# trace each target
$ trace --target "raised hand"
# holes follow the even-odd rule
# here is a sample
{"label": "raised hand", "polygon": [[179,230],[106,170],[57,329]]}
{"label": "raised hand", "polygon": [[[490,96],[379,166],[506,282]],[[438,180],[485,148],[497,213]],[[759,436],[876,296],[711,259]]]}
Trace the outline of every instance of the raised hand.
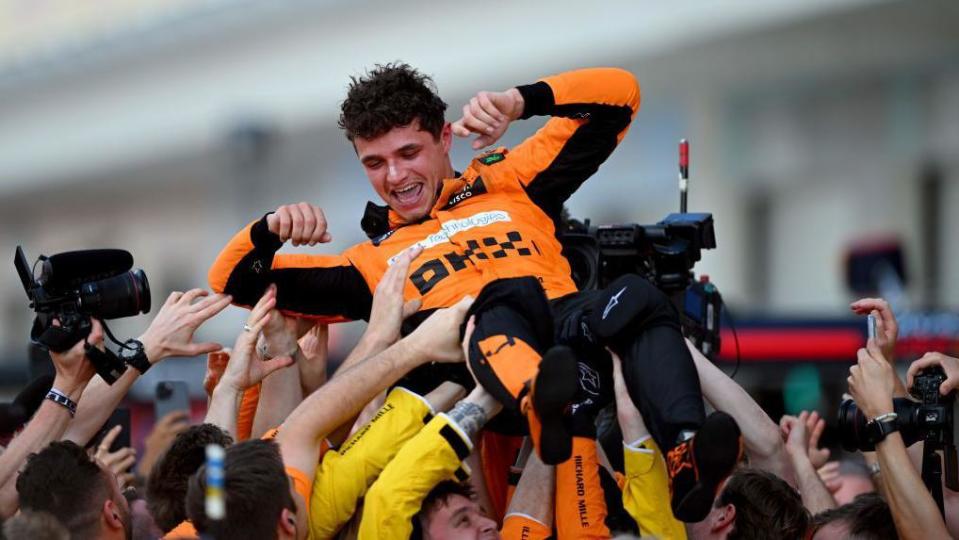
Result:
{"label": "raised hand", "polygon": [[271,285],[251,311],[244,329],[239,335],[235,343],[220,383],[228,385],[239,393],[258,383],[276,370],[292,365],[293,358],[286,356],[278,357],[263,361],[254,358],[254,350],[258,335],[262,330],[269,320],[276,301],[276,287]]}
{"label": "raised hand", "polygon": [[185,293],[177,292],[171,293],[145,332],[139,339],[143,343],[147,357],[151,364],[171,356],[194,356],[220,350],[222,346],[214,342],[193,343],[194,332],[206,321],[224,309],[230,304],[232,297],[220,294],[210,295],[207,291],[200,289],[193,289]]}
{"label": "raised hand", "polygon": [[479,149],[493,144],[503,135],[511,122],[517,119],[522,115],[525,105],[524,99],[518,90],[513,88],[503,92],[494,92],[482,91],[476,94],[463,108],[463,116],[459,119],[452,123],[452,132],[459,137],[468,137],[472,134],[478,135],[472,144],[472,148]]}
{"label": "raised hand", "polygon": [[189,428],[190,424],[190,415],[188,411],[182,410],[177,410],[169,413],[157,421],[144,443],[144,454],[137,466],[137,474],[144,478],[148,477],[153,466],[169,448],[177,436]]}
{"label": "raised hand", "polygon": [[109,450],[115,440],[122,430],[122,426],[118,425],[112,428],[104,437],[98,446],[94,456],[95,459],[114,474],[117,479],[121,491],[126,487],[133,484],[134,480],[134,476],[130,471],[136,460],[136,453],[135,449],[128,447],[121,448],[113,452]]}
{"label": "raised hand", "polygon": [[374,293],[369,323],[366,332],[366,338],[374,340],[387,347],[399,339],[402,321],[417,311],[421,304],[420,299],[414,299],[404,303],[404,289],[409,273],[411,262],[422,253],[423,249],[418,245],[414,245],[400,253],[378,283]]}
{"label": "raised hand", "polygon": [[940,386],[940,394],[945,395],[959,387],[959,359],[955,358],[936,352],[930,352],[912,363],[909,368],[907,374],[908,387],[912,388],[915,376],[922,370],[932,366],[940,366],[943,370],[947,378]]}
{"label": "raised hand", "polygon": [[873,315],[876,321],[876,342],[882,352],[884,358],[890,362],[894,361],[895,346],[898,335],[898,324],[890,306],[883,298],[864,298],[852,303],[849,308],[858,315]]}
{"label": "raised hand", "polygon": [[422,355],[436,362],[450,363],[463,362],[465,357],[459,337],[459,330],[464,321],[467,311],[475,299],[468,295],[451,307],[438,310],[431,315],[412,333],[405,340]]}
{"label": "raised hand", "polygon": [[858,350],[858,363],[850,368],[850,375],[847,379],[850,393],[863,413],[869,419],[888,412],[892,412],[892,401],[895,382],[895,376],[891,365],[886,361],[874,339],[867,342],[867,347]]}
{"label": "raised hand", "polygon": [[327,229],[327,222],[323,211],[318,207],[305,202],[289,204],[278,207],[275,212],[267,216],[267,226],[270,232],[278,235],[281,241],[285,242],[290,240],[294,246],[305,245],[312,245],[329,242],[333,239]]}

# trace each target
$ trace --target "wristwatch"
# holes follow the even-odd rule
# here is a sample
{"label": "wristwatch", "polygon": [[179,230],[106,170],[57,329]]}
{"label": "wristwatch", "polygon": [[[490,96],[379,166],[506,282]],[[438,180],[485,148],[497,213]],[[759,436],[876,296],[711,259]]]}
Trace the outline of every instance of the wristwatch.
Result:
{"label": "wristwatch", "polygon": [[119,351],[119,356],[127,365],[131,366],[142,374],[146,373],[152,365],[149,361],[145,352],[143,343],[135,339],[131,339],[124,343],[124,345]]}
{"label": "wristwatch", "polygon": [[867,423],[865,427],[865,437],[867,442],[872,445],[876,445],[883,440],[890,434],[899,430],[898,415],[893,412],[889,412],[878,416]]}

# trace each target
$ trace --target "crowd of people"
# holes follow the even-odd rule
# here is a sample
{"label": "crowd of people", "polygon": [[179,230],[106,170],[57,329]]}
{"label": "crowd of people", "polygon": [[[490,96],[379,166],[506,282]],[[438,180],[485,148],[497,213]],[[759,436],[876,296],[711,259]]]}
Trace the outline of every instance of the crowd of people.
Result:
{"label": "crowd of people", "polygon": [[[339,121],[383,206],[368,205],[362,224],[370,239],[337,255],[276,254],[285,243],[310,246],[331,241],[322,209],[307,203],[283,205],[242,229],[218,255],[210,270],[210,288],[171,293],[140,338],[143,357],[110,385],[94,372],[87,346],[103,347],[103,328],[95,318],[89,335],[65,352],[50,352],[55,374],[48,391],[0,454],[0,513],[4,538],[64,539],[495,538],[946,538],[959,533],[959,494],[944,486],[944,515],[921,478],[922,442],[907,448],[899,431],[892,399],[906,396],[917,373],[939,366],[946,375],[939,392],[953,396],[959,383],[959,360],[933,352],[911,364],[905,382],[894,371],[897,325],[887,302],[866,298],[851,305],[854,313],[875,316],[877,333],[864,344],[849,372],[848,391],[868,421],[874,450],[836,460],[819,445],[826,411],[805,411],[774,422],[749,394],[686,339],[669,297],[640,276],[625,274],[599,290],[577,291],[556,235],[563,203],[615,149],[639,107],[639,87],[630,73],[610,67],[573,71],[499,92],[479,92],[451,124],[430,79],[405,64],[388,64],[353,79]],[[193,426],[182,411],[158,419],[140,459],[131,449],[110,450],[116,429],[92,446],[94,437],[142,373],[168,357],[207,356],[205,419]],[[474,137],[475,150],[494,144],[513,121],[537,115],[552,117],[540,131],[510,151],[500,148],[481,154],[461,173],[448,158],[453,136]],[[232,348],[193,341],[197,329],[232,303],[250,310]],[[369,321],[360,342],[335,370],[327,363],[327,325],[348,319]]]}

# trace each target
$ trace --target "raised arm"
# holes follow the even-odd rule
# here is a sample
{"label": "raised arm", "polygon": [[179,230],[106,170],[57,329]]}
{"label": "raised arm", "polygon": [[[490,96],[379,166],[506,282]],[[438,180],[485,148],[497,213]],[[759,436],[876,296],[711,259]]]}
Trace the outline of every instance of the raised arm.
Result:
{"label": "raised arm", "polygon": [[[925,487],[918,472],[912,465],[900,433],[896,430],[876,444],[876,452],[881,470],[879,478],[884,488],[883,492],[889,504],[899,536],[906,540],[916,539],[949,538],[949,533],[933,499]],[[870,339],[866,348],[858,350],[858,363],[850,368],[849,390],[863,414],[870,421],[881,415],[893,412],[893,396],[895,385],[893,369],[874,340]]]}
{"label": "raised arm", "polygon": [[340,255],[303,255],[299,254],[277,255],[276,251],[289,240],[294,245],[313,245],[330,240],[322,210],[307,203],[282,205],[276,210],[251,223],[235,235],[218,255],[209,271],[208,278],[212,290],[232,295],[235,304],[248,307],[254,305],[270,283],[278,286],[277,305],[279,309],[292,315],[314,317],[328,322],[363,319],[368,315],[372,294],[363,276],[347,257]]}
{"label": "raised arm", "polygon": [[735,419],[741,430],[746,451],[752,466],[765,470],[790,481],[791,477],[791,469],[784,452],[784,447],[779,428],[745,390],[707,359],[690,341],[686,340],[687,346],[693,358],[698,372],[703,395],[715,408],[728,414]]}
{"label": "raised arm", "polygon": [[795,478],[804,506],[814,515],[836,507],[836,502],[820,478],[816,468],[809,458],[809,440],[811,434],[807,428],[808,412],[803,410],[798,417],[784,415],[781,421],[781,427],[786,437],[785,451],[791,462]]}
{"label": "raised arm", "polygon": [[[143,343],[147,359],[151,365],[171,356],[194,356],[221,349],[220,343],[193,343],[193,337],[198,327],[229,305],[231,297],[223,295],[211,295],[200,289],[193,289],[184,293],[172,292],[139,340]],[[142,374],[135,368],[129,366],[122,376],[110,386],[97,375],[91,380],[79,402],[77,418],[72,422],[63,437],[83,446],[96,434]]]}
{"label": "raised arm", "polygon": [[519,86],[502,92],[480,92],[463,108],[463,117],[453,123],[453,132],[460,136],[479,135],[472,146],[476,149],[495,143],[506,130],[510,122],[535,116],[552,116],[545,126],[512,150],[496,166],[507,168],[525,186],[530,197],[550,215],[558,215],[564,201],[605,161],[625,135],[632,119],[639,107],[640,91],[634,75],[624,70],[615,68],[589,68],[550,76],[532,84]]}
{"label": "raised arm", "polygon": [[103,339],[102,325],[94,319],[91,334],[64,353],[57,353],[50,351],[56,373],[50,393],[59,395],[57,403],[46,398],[20,435],[15,438],[0,456],[0,518],[7,518],[14,514],[19,506],[17,492],[15,487],[17,473],[29,454],[36,452],[61,436],[73,417],[70,407],[75,407],[89,381],[93,377],[95,370],[85,354],[85,343],[100,345]]}
{"label": "raised arm", "polygon": [[317,463],[320,444],[324,437],[357,413],[376,395],[415,367],[431,361],[460,362],[463,358],[459,340],[459,328],[473,299],[467,296],[452,307],[439,310],[429,317],[411,334],[379,354],[367,359],[335,377],[305,400],[279,428],[277,439],[286,465],[304,471],[311,479]]}

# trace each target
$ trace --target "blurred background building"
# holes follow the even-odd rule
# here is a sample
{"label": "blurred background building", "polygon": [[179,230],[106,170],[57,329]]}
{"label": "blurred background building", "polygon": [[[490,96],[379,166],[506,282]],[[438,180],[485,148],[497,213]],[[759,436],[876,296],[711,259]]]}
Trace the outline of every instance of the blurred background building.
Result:
{"label": "blurred background building", "polygon": [[[959,4],[953,1],[779,0],[773,2],[694,0],[678,3],[644,1],[572,2],[391,2],[367,0],[139,0],[0,0],[0,252],[11,262],[16,244],[23,244],[29,257],[80,248],[128,248],[150,279],[155,307],[173,290],[206,285],[206,271],[218,250],[238,228],[283,203],[306,200],[324,207],[331,225],[334,252],[365,239],[358,222],[365,201],[375,196],[335,120],[350,77],[377,63],[403,59],[433,76],[454,120],[463,103],[478,89],[498,90],[562,70],[593,65],[619,65],[636,73],[643,88],[642,109],[621,148],[571,200],[572,214],[598,222],[652,223],[677,210],[676,142],[684,136],[692,140],[691,210],[714,213],[719,248],[706,254],[696,271],[709,274],[739,318],[847,318],[851,299],[843,268],[850,249],[879,242],[902,245],[908,281],[896,307],[948,311],[959,305],[959,212],[959,96]],[[32,316],[11,263],[0,267],[0,371],[11,386],[26,381],[26,342]],[[162,378],[203,378],[201,361],[171,361],[153,370],[138,390],[141,397]],[[242,324],[243,312],[232,307],[201,330],[201,338],[231,343]],[[334,354],[343,355],[363,323],[336,328]],[[145,316],[113,323],[117,335],[136,335],[150,320]],[[514,145],[542,123],[530,120],[512,127],[504,143]],[[939,334],[959,336],[959,322],[946,315],[933,320]],[[453,163],[466,164],[472,153],[467,142],[456,142]]]}

